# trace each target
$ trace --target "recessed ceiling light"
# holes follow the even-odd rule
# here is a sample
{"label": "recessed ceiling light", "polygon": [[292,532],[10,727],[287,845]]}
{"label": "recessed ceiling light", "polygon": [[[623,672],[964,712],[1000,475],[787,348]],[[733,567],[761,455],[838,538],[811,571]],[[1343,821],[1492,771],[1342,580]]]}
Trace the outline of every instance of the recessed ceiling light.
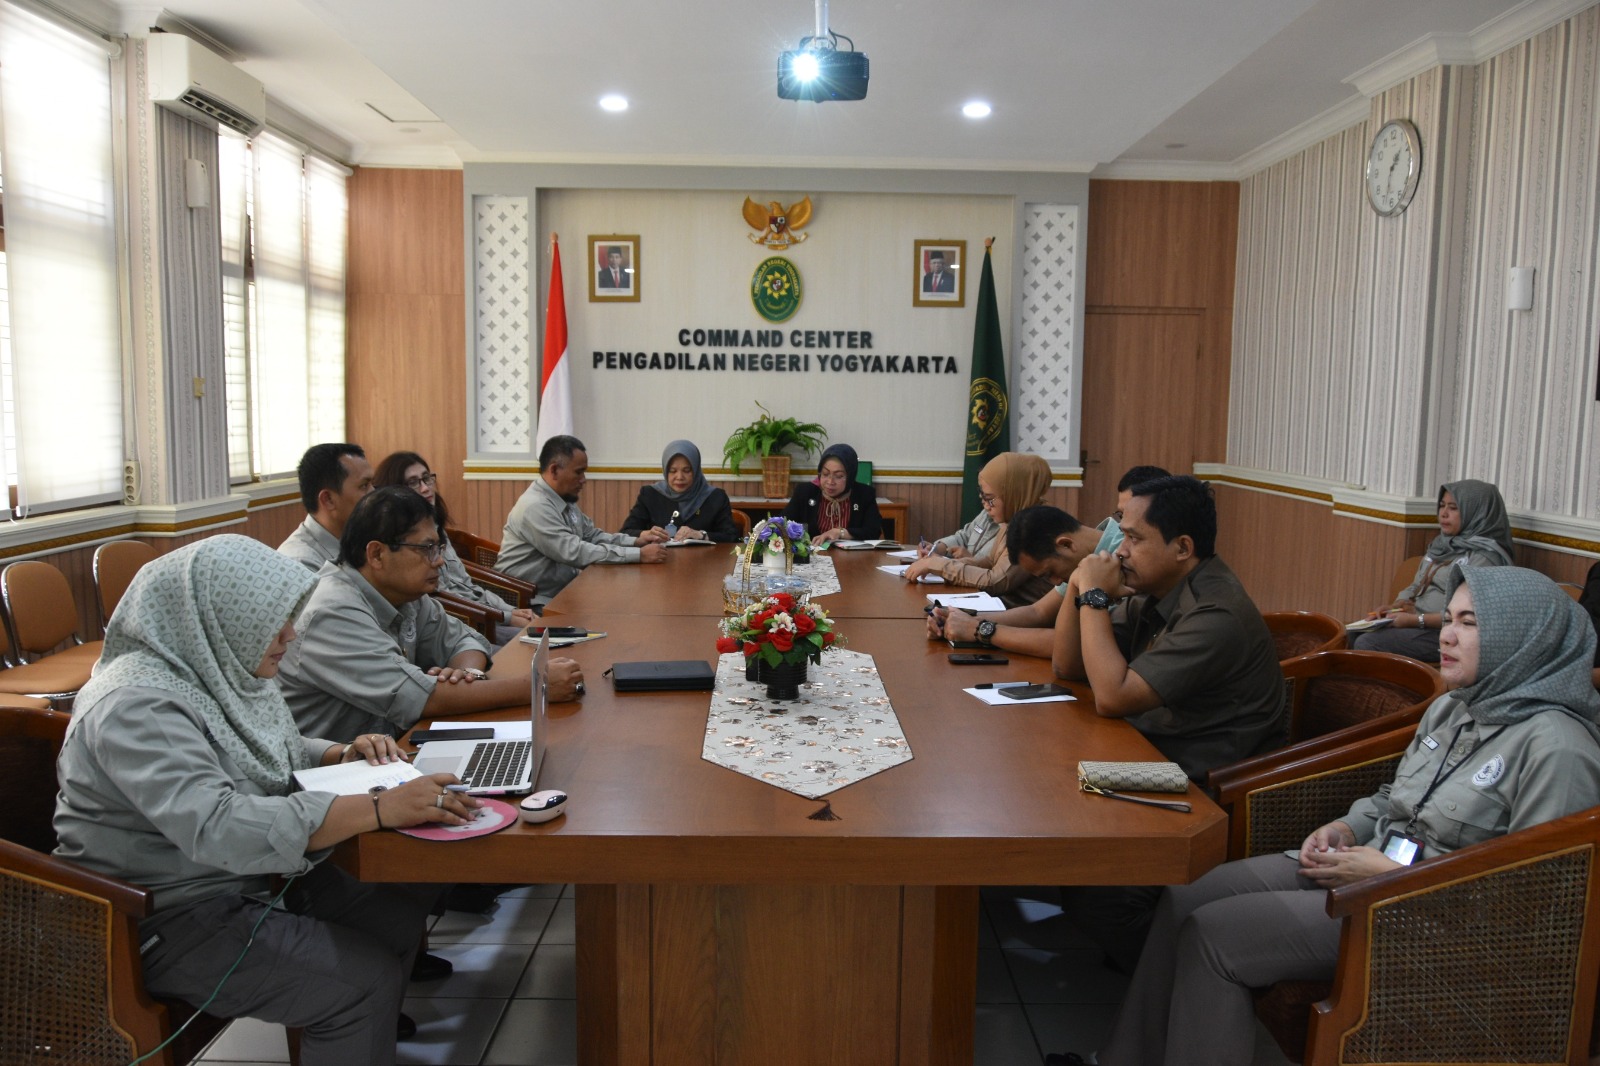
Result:
{"label": "recessed ceiling light", "polygon": [[991,114],[992,109],[990,105],[981,101],[973,101],[963,105],[962,112],[966,117],[973,119],[979,119],[987,117]]}
{"label": "recessed ceiling light", "polygon": [[603,109],[613,112],[621,112],[627,110],[629,106],[627,98],[619,94],[608,94],[600,98],[599,103]]}

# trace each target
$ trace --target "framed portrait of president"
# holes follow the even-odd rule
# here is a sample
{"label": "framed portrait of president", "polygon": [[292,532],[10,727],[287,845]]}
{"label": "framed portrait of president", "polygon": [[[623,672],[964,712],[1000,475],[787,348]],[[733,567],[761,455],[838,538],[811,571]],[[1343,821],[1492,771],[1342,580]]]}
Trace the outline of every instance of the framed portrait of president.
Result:
{"label": "framed portrait of president", "polygon": [[588,235],[589,302],[636,302],[640,300],[639,257],[640,239],[638,235]]}
{"label": "framed portrait of president", "polygon": [[913,305],[917,307],[963,307],[965,303],[964,268],[966,242],[962,240],[931,239],[914,241]]}

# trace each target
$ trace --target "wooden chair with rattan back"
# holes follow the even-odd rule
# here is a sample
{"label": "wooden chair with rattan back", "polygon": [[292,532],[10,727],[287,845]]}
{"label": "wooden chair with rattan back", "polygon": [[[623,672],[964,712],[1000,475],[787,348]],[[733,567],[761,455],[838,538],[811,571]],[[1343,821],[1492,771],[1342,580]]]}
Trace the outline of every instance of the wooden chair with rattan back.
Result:
{"label": "wooden chair with rattan back", "polygon": [[494,591],[500,598],[518,608],[532,608],[537,592],[537,585],[494,568],[501,547],[498,543],[462,530],[451,528],[447,530],[447,536],[473,582]]}
{"label": "wooden chair with rattan back", "polygon": [[444,609],[446,613],[462,621],[490,641],[491,645],[498,644],[497,629],[501,620],[501,613],[474,602],[445,593],[437,592],[432,595]]}
{"label": "wooden chair with rattan back", "polygon": [[117,605],[140,568],[155,558],[157,554],[154,548],[140,541],[132,540],[119,540],[100,545],[95,551],[93,558],[93,572],[101,613],[102,629],[108,623]]}
{"label": "wooden chair with rattan back", "polygon": [[738,529],[741,538],[748,537],[752,524],[751,519],[749,514],[742,510],[735,509],[731,512],[734,523]]}
{"label": "wooden chair with rattan back", "polygon": [[1359,739],[1415,725],[1429,706],[1446,690],[1443,678],[1435,668],[1408,657],[1378,652],[1338,650],[1310,653],[1282,663],[1290,709],[1289,745],[1277,751],[1239,761],[1213,770],[1207,780],[1214,793],[1226,787],[1237,778],[1253,776],[1263,767],[1342,747]]}
{"label": "wooden chair with rattan back", "polygon": [[[1346,919],[1337,974],[1332,981],[1286,981],[1256,992],[1256,1014],[1288,1058],[1315,1066],[1350,1062],[1587,1062],[1585,1046],[1596,997],[1595,971],[1600,957],[1600,875],[1594,852],[1600,841],[1599,808],[1365,880],[1329,894],[1329,915]],[[1230,816],[1229,860],[1298,848],[1312,829],[1343,816],[1352,804],[1390,781],[1416,729],[1411,725],[1307,756],[1281,752],[1265,758],[1252,775],[1237,777],[1219,792],[1218,802]]]}
{"label": "wooden chair with rattan back", "polygon": [[1339,650],[1345,647],[1345,625],[1332,615],[1303,611],[1265,612],[1262,616],[1273,638],[1277,655],[1280,661],[1319,651]]}

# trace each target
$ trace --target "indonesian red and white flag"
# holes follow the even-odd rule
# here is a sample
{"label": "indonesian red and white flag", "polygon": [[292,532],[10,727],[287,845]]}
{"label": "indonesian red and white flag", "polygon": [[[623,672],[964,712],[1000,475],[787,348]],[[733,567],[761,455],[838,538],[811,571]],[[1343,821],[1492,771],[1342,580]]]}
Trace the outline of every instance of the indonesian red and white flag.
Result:
{"label": "indonesian red and white flag", "polygon": [[563,284],[558,242],[554,233],[551,240],[552,263],[540,381],[538,419],[535,447],[536,453],[550,437],[574,433],[571,396],[570,361],[568,357],[568,336]]}

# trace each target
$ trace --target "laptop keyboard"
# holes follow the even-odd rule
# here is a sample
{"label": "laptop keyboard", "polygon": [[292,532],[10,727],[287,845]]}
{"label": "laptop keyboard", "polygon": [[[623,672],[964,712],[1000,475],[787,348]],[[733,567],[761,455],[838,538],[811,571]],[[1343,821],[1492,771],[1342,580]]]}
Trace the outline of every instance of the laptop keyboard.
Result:
{"label": "laptop keyboard", "polygon": [[462,775],[462,782],[473,788],[503,787],[518,784],[524,779],[531,748],[531,741],[494,741],[477,744]]}

